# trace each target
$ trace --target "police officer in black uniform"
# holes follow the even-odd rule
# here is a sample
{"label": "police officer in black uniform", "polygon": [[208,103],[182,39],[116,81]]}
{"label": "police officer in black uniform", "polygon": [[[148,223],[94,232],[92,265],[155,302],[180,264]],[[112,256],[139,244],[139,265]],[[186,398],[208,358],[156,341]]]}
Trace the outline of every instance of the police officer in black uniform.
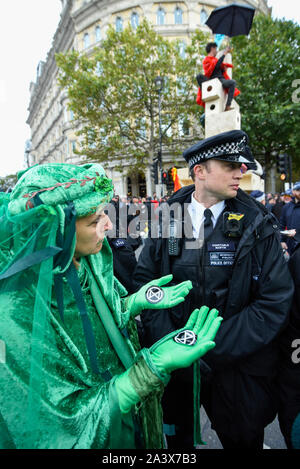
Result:
{"label": "police officer in black uniform", "polygon": [[[136,288],[155,278],[171,273],[175,284],[188,279],[192,281],[193,287],[185,302],[172,309],[144,311],[142,317],[145,334],[145,346],[151,344],[170,331],[183,327],[194,308],[204,305],[217,308],[224,319],[215,341],[217,346],[201,360],[201,401],[224,448],[263,449],[264,427],[273,421],[277,411],[278,398],[274,384],[278,358],[277,337],[286,325],[293,292],[293,283],[283,256],[276,218],[259,203],[239,189],[243,168],[255,168],[255,162],[248,144],[248,135],[242,131],[237,130],[223,133],[204,140],[185,151],[183,155],[189,165],[195,184],[180,189],[168,200],[162,221],[170,225],[170,237],[163,236],[159,239],[148,239],[140,256],[135,272]],[[193,378],[191,369],[174,372],[163,398],[165,431],[169,448],[193,447]],[[167,217],[176,204],[176,216]]]}
{"label": "police officer in black uniform", "polygon": [[[300,449],[300,433],[299,429],[300,417],[300,232],[295,236],[295,240],[298,244],[289,260],[288,265],[290,271],[295,285],[295,290],[290,313],[290,318],[288,327],[284,330],[280,337],[280,361],[277,378],[279,391],[279,408],[278,417],[280,428],[285,439],[286,443],[288,449]],[[293,429],[297,417],[298,424],[297,429]]]}

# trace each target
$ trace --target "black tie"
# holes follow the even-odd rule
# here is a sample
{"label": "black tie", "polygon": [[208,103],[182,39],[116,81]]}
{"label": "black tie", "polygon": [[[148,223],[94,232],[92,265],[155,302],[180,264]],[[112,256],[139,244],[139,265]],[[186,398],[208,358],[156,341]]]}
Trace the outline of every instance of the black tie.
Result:
{"label": "black tie", "polygon": [[211,219],[212,215],[212,213],[210,209],[205,209],[204,214],[204,239],[207,239],[211,234],[213,230],[213,224]]}

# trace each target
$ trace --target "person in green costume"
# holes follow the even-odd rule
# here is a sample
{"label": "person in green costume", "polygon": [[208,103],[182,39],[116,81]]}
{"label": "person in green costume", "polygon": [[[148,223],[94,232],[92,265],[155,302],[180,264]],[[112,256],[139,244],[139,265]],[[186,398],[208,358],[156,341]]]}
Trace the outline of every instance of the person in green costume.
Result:
{"label": "person in green costume", "polygon": [[[2,353],[0,357],[0,448],[83,449],[94,448],[163,448],[161,396],[173,370],[189,366],[215,345],[213,341],[222,320],[216,311],[203,307],[194,311],[185,327],[168,335],[148,349],[140,349],[134,319],[144,308],[166,308],[181,303],[191,288],[191,282],[187,281],[175,286],[166,287],[173,275],[154,280],[129,297],[126,290],[113,275],[112,253],[104,233],[113,227],[104,210],[113,193],[112,181],[106,178],[103,168],[98,164],[88,164],[80,166],[64,164],[45,164],[32,167],[22,173],[11,195],[2,194],[0,202],[0,342]],[[173,339],[186,329],[193,337],[194,345],[185,345]],[[147,295],[153,286],[163,296],[159,302],[148,303]],[[195,442],[199,442],[200,437],[198,419],[196,415]],[[199,389],[194,392],[199,398]]]}

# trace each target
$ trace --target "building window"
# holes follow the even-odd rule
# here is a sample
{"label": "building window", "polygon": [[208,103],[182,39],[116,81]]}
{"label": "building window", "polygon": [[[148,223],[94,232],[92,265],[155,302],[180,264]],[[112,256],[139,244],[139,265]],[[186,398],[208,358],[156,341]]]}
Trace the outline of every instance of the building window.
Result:
{"label": "building window", "polygon": [[130,131],[130,125],[129,120],[126,119],[126,120],[119,122],[120,128],[120,135],[124,140],[128,140],[128,135]]}
{"label": "building window", "polygon": [[71,121],[74,120],[74,114],[73,110],[70,110],[70,119]]}
{"label": "building window", "polygon": [[101,39],[101,29],[99,25],[97,26],[96,26],[95,30],[95,34],[96,42],[99,42]]}
{"label": "building window", "polygon": [[132,196],[132,182],[130,177],[127,177],[127,194],[128,196]]}
{"label": "building window", "polygon": [[183,22],[183,13],[182,11],[178,6],[175,10],[174,14],[175,24],[182,24]]}
{"label": "building window", "polygon": [[138,131],[137,132],[140,137],[144,139],[146,138],[146,119],[144,116],[141,120],[137,119],[136,120],[136,125],[138,129]]}
{"label": "building window", "polygon": [[71,142],[72,153],[75,153],[76,149],[76,142],[77,141],[73,140]]}
{"label": "building window", "polygon": [[143,173],[139,173],[138,178],[139,196],[141,197],[145,197],[146,195],[146,182],[145,175]]}
{"label": "building window", "polygon": [[44,64],[44,62],[42,61],[40,61],[37,67],[37,81],[40,76],[41,76]]}
{"label": "building window", "polygon": [[186,50],[186,43],[184,41],[180,41],[178,45],[179,49],[179,54],[182,59],[185,59],[186,55],[185,48]]}
{"label": "building window", "polygon": [[208,18],[208,15],[205,9],[202,9],[200,15],[200,22],[203,26]]}
{"label": "building window", "polygon": [[105,134],[105,129],[102,129],[101,132],[101,137],[100,135],[102,145],[107,145],[108,141],[108,137],[106,133]]}
{"label": "building window", "polygon": [[170,115],[166,115],[162,126],[162,130],[165,135],[170,138],[173,136],[173,130],[171,124],[171,117]]}
{"label": "building window", "polygon": [[189,121],[185,118],[179,118],[178,128],[179,134],[179,136],[184,137],[184,136],[188,136],[190,134],[189,127]]}
{"label": "building window", "polygon": [[139,17],[138,13],[134,12],[133,12],[131,16],[131,25],[133,29],[137,29],[137,28],[139,25]]}
{"label": "building window", "polygon": [[65,139],[65,152],[68,156],[69,154],[69,142],[67,136]]}
{"label": "building window", "polygon": [[167,52],[167,48],[166,44],[159,44],[157,48],[159,56],[163,57]]}
{"label": "building window", "polygon": [[87,136],[88,142],[88,147],[91,149],[95,149],[96,147],[95,138],[96,140],[96,135],[94,130],[89,128]]}
{"label": "building window", "polygon": [[116,31],[118,32],[122,32],[123,30],[123,21],[121,17],[117,17],[116,20]]}
{"label": "building window", "polygon": [[177,95],[180,96],[185,95],[185,94],[187,91],[187,83],[185,79],[186,78],[180,77],[178,78],[177,79]]}
{"label": "building window", "polygon": [[99,62],[97,62],[96,67],[96,74],[99,78],[102,75],[103,71],[103,67],[101,63]]}
{"label": "building window", "polygon": [[160,7],[157,12],[157,25],[164,25],[165,21],[165,11]]}
{"label": "building window", "polygon": [[85,49],[89,47],[90,45],[90,40],[89,35],[90,34],[86,33],[84,35],[84,47]]}

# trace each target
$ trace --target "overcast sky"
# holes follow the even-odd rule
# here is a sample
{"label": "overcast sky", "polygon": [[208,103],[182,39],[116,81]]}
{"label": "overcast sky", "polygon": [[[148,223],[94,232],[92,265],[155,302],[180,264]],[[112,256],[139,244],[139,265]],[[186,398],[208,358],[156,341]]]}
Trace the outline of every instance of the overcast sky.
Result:
{"label": "overcast sky", "polygon": [[[60,19],[61,4],[60,0],[20,0],[10,1],[0,0],[1,7],[0,24],[0,135],[0,177],[12,174],[24,167],[24,155],[25,141],[30,138],[30,129],[26,122],[28,116],[29,92],[29,85],[31,81],[35,81],[38,62],[45,59],[52,43],[52,39]],[[300,17],[299,0],[269,0],[268,4],[273,7],[273,16],[277,17],[295,20],[300,24]]]}

